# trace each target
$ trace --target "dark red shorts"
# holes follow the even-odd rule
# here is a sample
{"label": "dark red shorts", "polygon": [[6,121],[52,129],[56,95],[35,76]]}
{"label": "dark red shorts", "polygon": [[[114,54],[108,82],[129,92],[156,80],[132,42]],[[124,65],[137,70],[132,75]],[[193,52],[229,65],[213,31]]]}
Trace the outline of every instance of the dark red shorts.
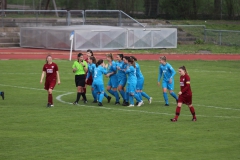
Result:
{"label": "dark red shorts", "polygon": [[56,80],[51,80],[53,81],[45,81],[45,84],[44,89],[47,90],[52,89],[53,90],[56,84]]}
{"label": "dark red shorts", "polygon": [[178,103],[182,103],[187,105],[191,105],[192,103],[192,95],[180,95],[178,98]]}
{"label": "dark red shorts", "polygon": [[88,85],[92,85],[92,81],[93,82],[92,76],[90,76],[87,81],[86,84]]}

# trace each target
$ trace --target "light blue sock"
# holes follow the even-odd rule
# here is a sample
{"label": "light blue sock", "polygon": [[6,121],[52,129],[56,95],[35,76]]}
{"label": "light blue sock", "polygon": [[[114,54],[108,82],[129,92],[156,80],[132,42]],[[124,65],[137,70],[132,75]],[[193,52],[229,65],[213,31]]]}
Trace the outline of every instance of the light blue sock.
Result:
{"label": "light blue sock", "polygon": [[171,92],[170,95],[176,99],[177,101],[178,99],[177,95],[173,92]]}
{"label": "light blue sock", "polygon": [[95,101],[96,99],[97,101],[97,96],[95,91],[93,89],[92,91],[92,95]]}
{"label": "light blue sock", "polygon": [[170,104],[168,102],[168,96],[166,92],[163,92],[163,96],[166,104]]}
{"label": "light blue sock", "polygon": [[100,94],[98,92],[96,96],[97,100],[98,102],[99,100],[99,98]]}
{"label": "light blue sock", "polygon": [[125,99],[125,94],[124,90],[121,90],[119,91],[124,101],[126,98]]}
{"label": "light blue sock", "polygon": [[134,105],[133,95],[129,95],[129,100],[131,105]]}
{"label": "light blue sock", "polygon": [[2,92],[0,90],[0,96]]}
{"label": "light blue sock", "polygon": [[141,95],[149,100],[150,98],[151,97],[144,92],[141,92]]}
{"label": "light blue sock", "polygon": [[142,97],[141,92],[136,92],[138,95],[141,101],[142,101]]}
{"label": "light blue sock", "polygon": [[141,102],[143,100],[140,99],[138,94],[136,93],[135,92],[134,97],[137,101],[137,102]]}
{"label": "light blue sock", "polygon": [[114,93],[115,99],[116,97],[116,102],[119,102],[119,95],[117,91],[113,91]]}
{"label": "light blue sock", "polygon": [[104,93],[104,97],[108,98],[108,95],[105,91]]}
{"label": "light blue sock", "polygon": [[102,91],[99,96],[99,98],[98,102],[102,103],[102,101],[104,97],[104,93]]}
{"label": "light blue sock", "polygon": [[109,89],[111,90],[107,90],[108,92],[114,96],[116,96],[113,94],[115,94],[113,90]]}
{"label": "light blue sock", "polygon": [[128,102],[129,102],[129,93],[127,92],[125,92],[125,101]]}

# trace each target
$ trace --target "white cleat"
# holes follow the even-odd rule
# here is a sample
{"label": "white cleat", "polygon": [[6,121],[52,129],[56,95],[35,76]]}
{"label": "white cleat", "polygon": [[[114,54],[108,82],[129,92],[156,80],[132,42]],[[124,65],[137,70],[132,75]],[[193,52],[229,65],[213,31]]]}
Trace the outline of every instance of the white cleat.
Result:
{"label": "white cleat", "polygon": [[138,107],[142,106],[144,104],[142,100],[141,102],[138,103]]}
{"label": "white cleat", "polygon": [[133,106],[135,105],[131,104],[127,107],[135,107]]}
{"label": "white cleat", "polygon": [[148,101],[149,101],[149,104],[153,103],[152,102],[152,97],[150,97]]}

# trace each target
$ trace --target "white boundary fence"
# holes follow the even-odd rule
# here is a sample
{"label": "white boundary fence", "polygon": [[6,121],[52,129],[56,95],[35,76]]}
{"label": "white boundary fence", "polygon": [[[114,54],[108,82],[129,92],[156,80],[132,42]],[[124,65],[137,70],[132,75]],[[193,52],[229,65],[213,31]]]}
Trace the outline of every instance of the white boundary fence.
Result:
{"label": "white boundary fence", "polygon": [[160,29],[152,28],[132,28],[114,27],[108,26],[86,25],[79,25],[81,26],[55,27],[27,27],[21,28],[20,46],[23,47],[42,48],[55,49],[66,50],[70,50],[71,42],[69,41],[69,37],[74,30],[74,40],[73,49],[77,51],[78,50],[84,50],[89,49],[98,50],[121,49],[133,49],[156,48],[177,48],[177,28],[164,28]]}

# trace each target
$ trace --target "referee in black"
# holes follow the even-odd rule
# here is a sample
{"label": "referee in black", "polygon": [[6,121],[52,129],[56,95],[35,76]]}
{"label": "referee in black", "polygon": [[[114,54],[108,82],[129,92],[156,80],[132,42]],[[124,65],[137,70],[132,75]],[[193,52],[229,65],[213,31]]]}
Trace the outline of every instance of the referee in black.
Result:
{"label": "referee in black", "polygon": [[77,56],[77,60],[75,61],[74,62],[72,66],[73,72],[74,74],[75,72],[75,82],[77,89],[77,96],[76,101],[73,102],[74,105],[78,104],[79,100],[82,94],[83,100],[84,98],[84,103],[87,103],[87,99],[85,93],[84,94],[85,80],[85,73],[87,73],[88,67],[88,63],[85,61],[82,53],[79,53]]}

